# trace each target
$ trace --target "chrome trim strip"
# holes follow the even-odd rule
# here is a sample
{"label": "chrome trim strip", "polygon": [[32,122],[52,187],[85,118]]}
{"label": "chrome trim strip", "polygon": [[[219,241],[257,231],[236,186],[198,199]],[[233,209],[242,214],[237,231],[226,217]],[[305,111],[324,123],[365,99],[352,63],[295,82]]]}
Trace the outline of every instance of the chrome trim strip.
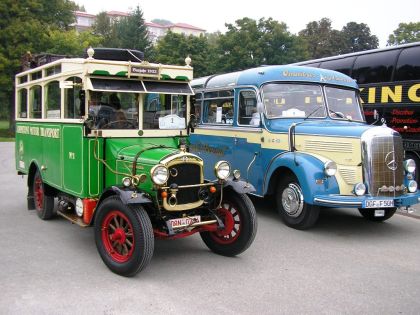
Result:
{"label": "chrome trim strip", "polygon": [[343,205],[347,205],[362,206],[362,202],[358,202],[344,201],[335,201],[322,199],[318,198],[314,198],[315,203],[316,202],[328,204]]}
{"label": "chrome trim strip", "polygon": [[[198,125],[195,129],[202,130],[223,130],[230,131],[245,132],[262,133],[262,128],[260,127],[245,127],[229,125],[215,125],[205,124],[203,125]],[[234,130],[231,129],[235,128],[234,129]]]}

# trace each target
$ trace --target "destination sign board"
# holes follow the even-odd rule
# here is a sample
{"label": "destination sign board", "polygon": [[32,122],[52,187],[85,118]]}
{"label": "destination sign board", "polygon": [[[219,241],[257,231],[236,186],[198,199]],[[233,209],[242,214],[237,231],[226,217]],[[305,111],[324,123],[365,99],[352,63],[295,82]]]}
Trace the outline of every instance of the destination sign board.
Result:
{"label": "destination sign board", "polygon": [[158,76],[159,74],[159,68],[155,67],[144,67],[132,66],[131,69],[131,75],[135,75],[144,76],[144,75],[149,76]]}

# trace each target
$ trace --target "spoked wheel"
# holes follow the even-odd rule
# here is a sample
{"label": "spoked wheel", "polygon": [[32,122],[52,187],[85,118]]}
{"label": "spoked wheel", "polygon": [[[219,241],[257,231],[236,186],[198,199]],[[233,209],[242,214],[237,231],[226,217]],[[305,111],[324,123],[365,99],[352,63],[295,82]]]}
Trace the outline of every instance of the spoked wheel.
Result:
{"label": "spoked wheel", "polygon": [[249,198],[244,194],[239,194],[230,190],[226,190],[220,208],[216,211],[216,215],[221,219],[224,224],[224,229],[213,232],[200,232],[201,237],[210,250],[218,254],[226,256],[234,256],[240,254],[248,248],[254,240],[257,229],[257,221],[255,209]]}
{"label": "spoked wheel", "polygon": [[[358,209],[361,215],[366,219],[370,221],[377,222],[382,222],[389,219],[390,218],[395,214],[397,208],[377,209],[366,209],[360,208]],[[377,213],[376,210],[381,210],[383,211],[383,215],[374,215]]]}
{"label": "spoked wheel", "polygon": [[289,226],[296,229],[306,229],[313,226],[318,219],[320,207],[305,203],[302,190],[298,181],[294,176],[289,176],[280,182],[277,188],[276,199],[277,209],[284,222]]}
{"label": "spoked wheel", "polygon": [[52,218],[54,214],[53,209],[54,211],[54,197],[52,196],[46,195],[45,190],[45,185],[43,182],[40,172],[37,170],[34,177],[33,182],[33,191],[35,208],[38,216],[40,218],[43,220],[47,220]]}
{"label": "spoked wheel", "polygon": [[98,210],[98,215],[95,221],[95,239],[98,251],[105,264],[114,272],[123,276],[132,276],[143,269],[150,261],[152,257],[154,248],[154,239],[152,227],[150,220],[145,210],[140,206],[132,206],[124,205],[118,197],[112,196],[103,201]]}

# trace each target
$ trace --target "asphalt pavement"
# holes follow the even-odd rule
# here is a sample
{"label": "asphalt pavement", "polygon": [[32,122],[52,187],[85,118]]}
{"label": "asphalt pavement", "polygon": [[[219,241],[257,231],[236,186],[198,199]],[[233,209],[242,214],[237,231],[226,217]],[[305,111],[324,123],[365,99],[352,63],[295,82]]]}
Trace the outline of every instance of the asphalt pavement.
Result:
{"label": "asphalt pavement", "polygon": [[270,202],[254,199],[258,217],[258,231],[255,241],[247,251],[235,258],[219,256],[209,251],[197,235],[188,238],[170,241],[156,241],[154,255],[149,266],[135,277],[125,278],[114,274],[107,269],[96,251],[92,228],[80,228],[59,217],[49,221],[41,221],[34,211],[26,210],[26,178],[15,174],[12,143],[0,143],[0,314],[201,314],[420,314],[420,224],[418,206],[410,216],[397,214],[384,223],[373,223],[362,218],[358,212],[350,209],[324,209],[316,226],[308,231],[299,231],[288,228],[282,223]]}

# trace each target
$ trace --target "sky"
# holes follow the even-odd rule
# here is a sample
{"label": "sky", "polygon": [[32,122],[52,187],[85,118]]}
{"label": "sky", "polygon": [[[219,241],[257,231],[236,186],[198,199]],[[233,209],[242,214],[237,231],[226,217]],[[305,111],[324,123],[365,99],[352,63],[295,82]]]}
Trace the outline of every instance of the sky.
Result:
{"label": "sky", "polygon": [[158,0],[74,0],[78,5],[83,5],[88,13],[96,14],[103,11],[117,11],[128,12],[139,5],[147,22],[156,19],[164,19],[176,23],[185,23],[202,28],[209,32],[219,31],[223,33],[226,31],[225,23],[233,24],[236,20],[247,17],[257,20],[271,17],[275,20],[286,23],[291,33],[296,34],[312,21],[318,21],[325,17],[331,19],[333,28],[339,30],[349,22],[365,23],[370,27],[371,33],[379,38],[379,47],[385,47],[388,37],[397,28],[399,23],[420,22],[420,0],[354,0],[350,1],[336,0],[293,0],[289,1],[275,0],[258,0],[254,1],[246,0],[239,1],[219,0],[170,0],[166,1]]}

